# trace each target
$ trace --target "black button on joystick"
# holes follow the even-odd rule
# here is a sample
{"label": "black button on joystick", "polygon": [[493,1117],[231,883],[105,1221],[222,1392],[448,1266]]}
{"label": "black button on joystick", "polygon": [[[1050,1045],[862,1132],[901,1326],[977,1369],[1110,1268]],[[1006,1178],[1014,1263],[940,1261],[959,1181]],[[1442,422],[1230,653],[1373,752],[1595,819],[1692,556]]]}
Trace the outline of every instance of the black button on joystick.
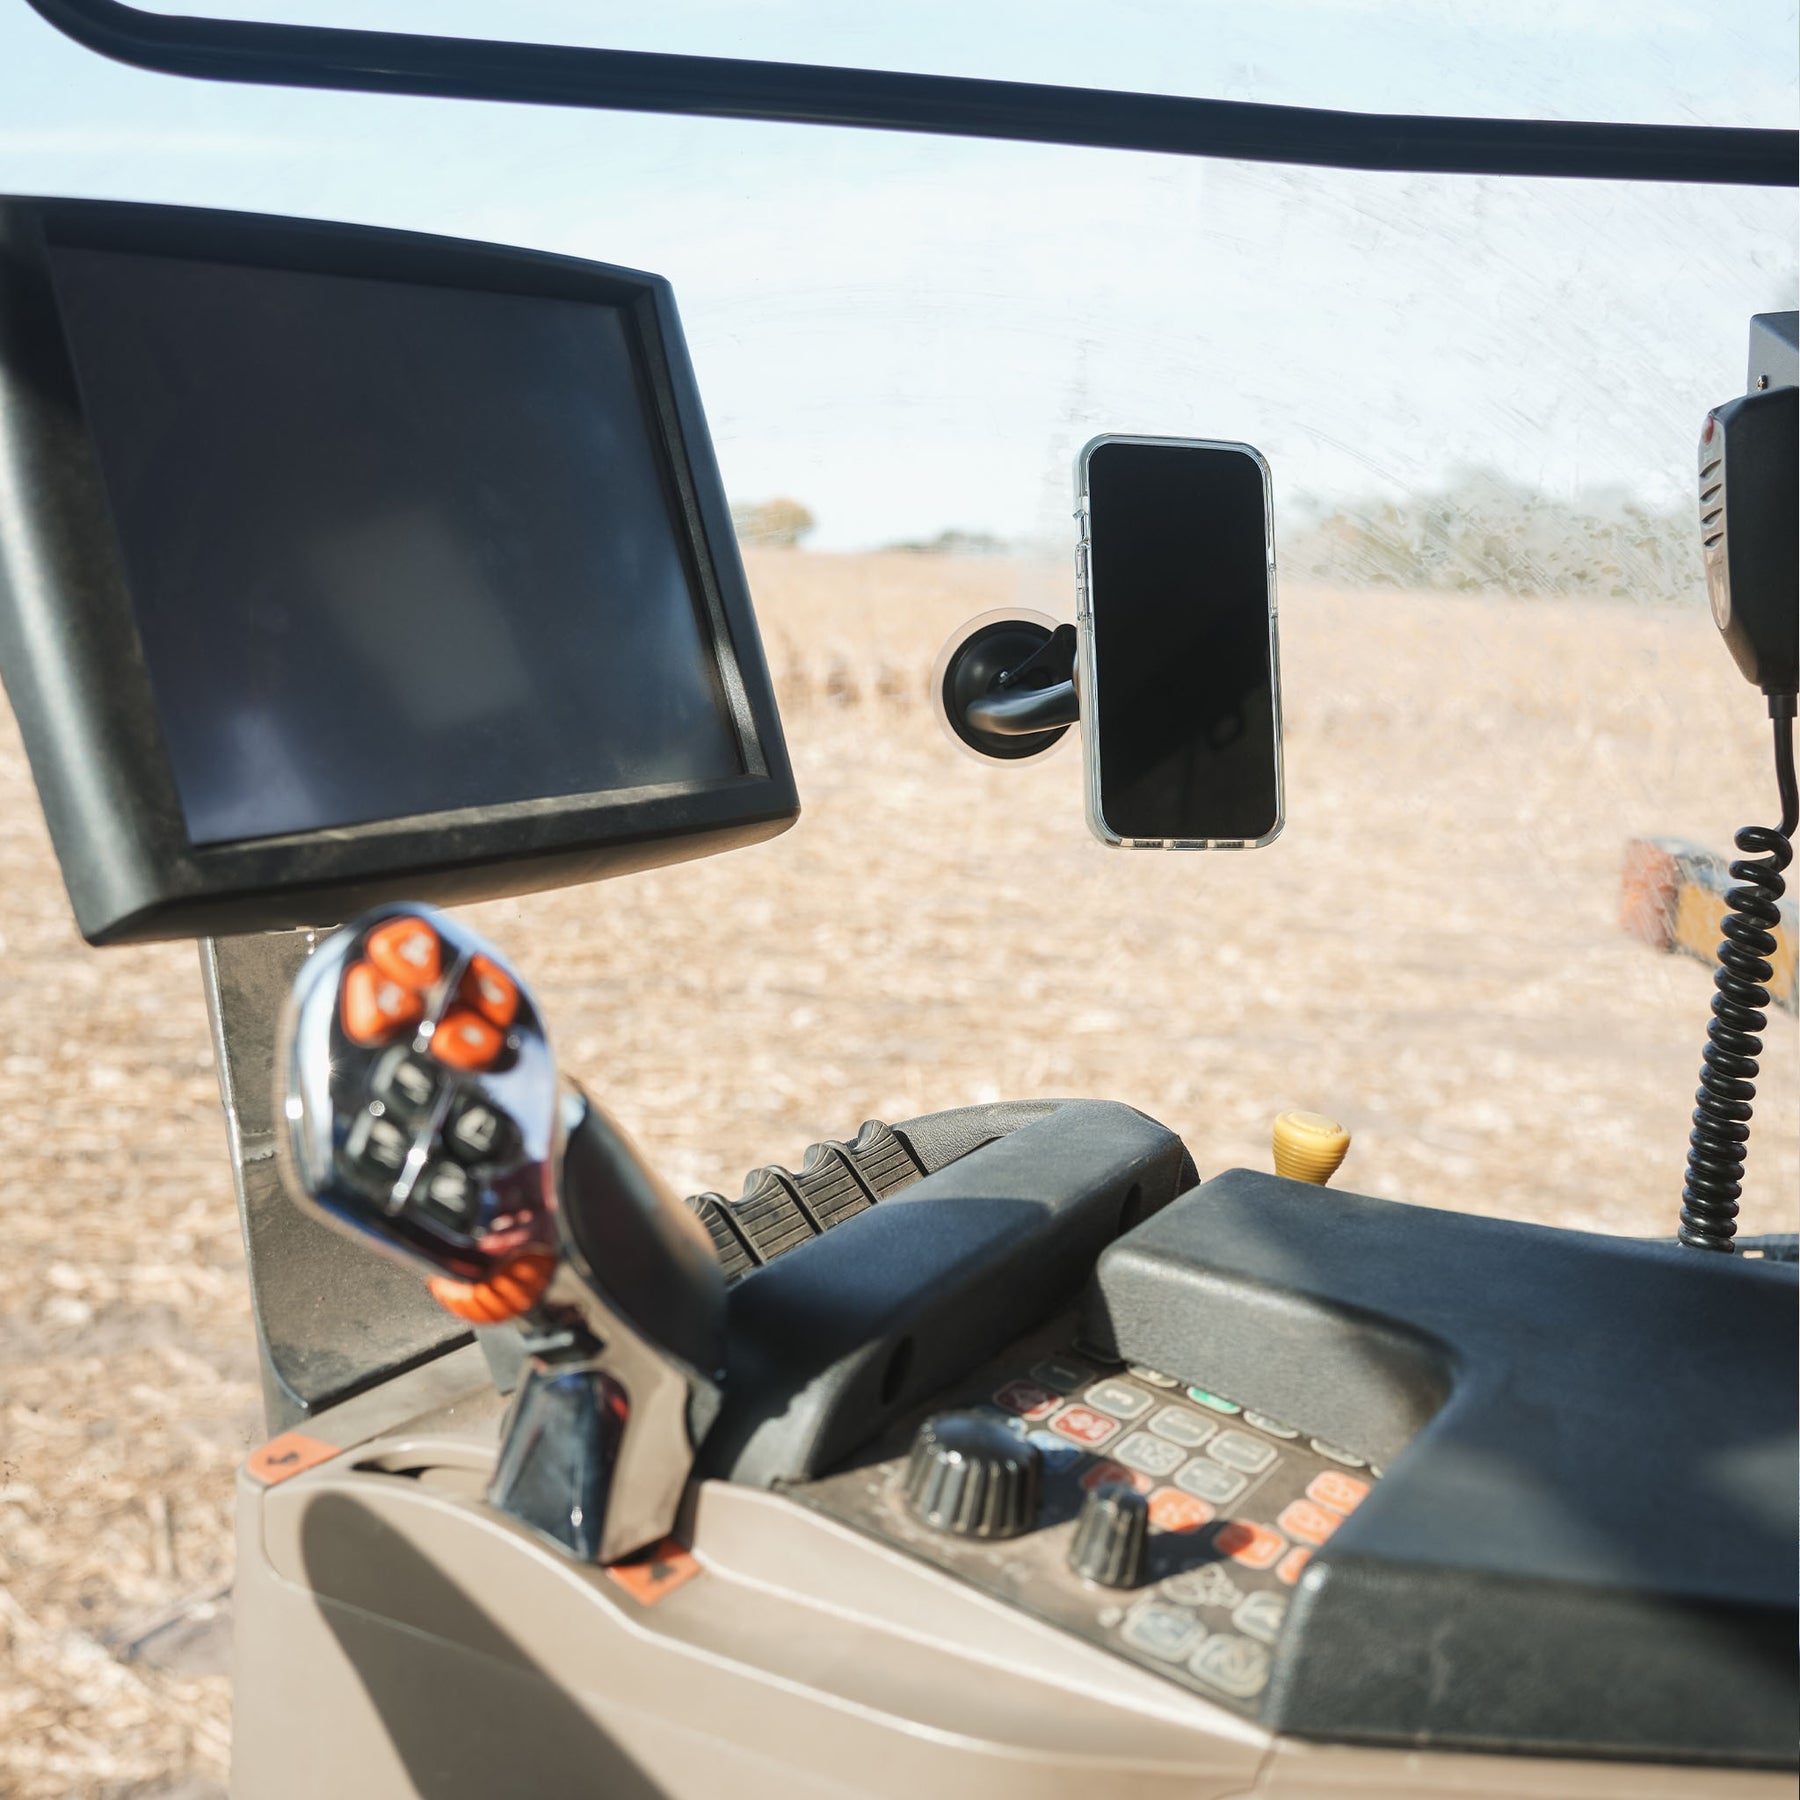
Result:
{"label": "black button on joystick", "polygon": [[1143,1495],[1123,1483],[1102,1483],[1087,1493],[1077,1520],[1069,1556],[1070,1569],[1080,1578],[1106,1587],[1127,1588],[1140,1584],[1144,1570],[1149,1508]]}
{"label": "black button on joystick", "polygon": [[937,1414],[918,1427],[905,1476],[904,1493],[911,1512],[925,1524],[954,1535],[982,1539],[1007,1539],[1029,1530],[1036,1522],[1041,1484],[1041,1457],[1038,1450],[995,1415],[972,1410]]}

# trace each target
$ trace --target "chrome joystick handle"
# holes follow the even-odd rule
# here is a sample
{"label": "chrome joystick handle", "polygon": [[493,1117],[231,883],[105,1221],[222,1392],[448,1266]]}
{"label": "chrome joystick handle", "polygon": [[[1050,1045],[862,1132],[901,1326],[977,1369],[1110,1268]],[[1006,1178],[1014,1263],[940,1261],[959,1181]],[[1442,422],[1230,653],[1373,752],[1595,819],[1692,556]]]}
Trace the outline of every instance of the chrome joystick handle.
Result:
{"label": "chrome joystick handle", "polygon": [[519,1324],[529,1352],[489,1499],[580,1557],[612,1562],[668,1534],[700,1439],[716,1411],[723,1352],[724,1280],[708,1237],[603,1111],[558,1076],[540,1014],[523,981],[498,953],[454,921],[423,906],[389,906],[367,915],[323,944],[298,976],[283,1024],[278,1072],[279,1152],[285,1181],[296,1202],[391,1254],[423,1266],[437,1300],[473,1325]]}

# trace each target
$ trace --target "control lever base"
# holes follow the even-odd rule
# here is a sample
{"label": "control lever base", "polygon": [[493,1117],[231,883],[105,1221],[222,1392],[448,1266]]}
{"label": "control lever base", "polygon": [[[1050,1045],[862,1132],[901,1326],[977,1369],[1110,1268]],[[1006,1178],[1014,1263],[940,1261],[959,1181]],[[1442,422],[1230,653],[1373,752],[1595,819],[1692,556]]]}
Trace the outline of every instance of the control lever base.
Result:
{"label": "control lever base", "polygon": [[601,1560],[604,1529],[629,1410],[624,1390],[592,1356],[555,1359],[531,1356],[507,1419],[498,1460],[487,1493],[489,1503],[583,1562]]}

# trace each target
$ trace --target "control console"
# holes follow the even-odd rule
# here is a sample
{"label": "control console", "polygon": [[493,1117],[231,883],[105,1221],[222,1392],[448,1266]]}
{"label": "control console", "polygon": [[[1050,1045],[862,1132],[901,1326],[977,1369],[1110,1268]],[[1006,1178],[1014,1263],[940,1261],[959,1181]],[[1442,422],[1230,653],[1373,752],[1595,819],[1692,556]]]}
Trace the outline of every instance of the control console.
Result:
{"label": "control console", "polygon": [[895,1544],[1013,1605],[1235,1710],[1255,1717],[1271,1675],[1271,1652],[1311,1557],[1366,1500],[1383,1474],[1367,1458],[1205,1388],[1142,1365],[1118,1364],[1071,1338],[1067,1321],[978,1371],[921,1421],[902,1424],[853,1467],[789,1491],[802,1502]]}
{"label": "control console", "polygon": [[[1058,1632],[1267,1732],[1334,1742],[1791,1765],[1793,1602],[1793,1269],[1326,1191],[1349,1140],[1329,1119],[1293,1113],[1276,1122],[1276,1162],[1305,1180],[1230,1170],[1202,1184],[1176,1135],[1127,1106],[1087,1101],[1020,1102],[880,1124],[748,1175],[741,1199],[673,1197],[605,1113],[557,1072],[540,1012],[514,969],[458,925],[422,907],[387,907],[332,937],[295,985],[282,1065],[283,1166],[301,1203],[423,1270],[439,1300],[469,1322],[517,1327],[526,1355],[485,1491],[489,1502],[579,1559],[612,1565],[648,1549],[641,1578],[705,1564],[684,1500],[695,1482],[770,1490],[817,1535],[842,1528]],[[1660,1422],[1678,1415],[1689,1455],[1670,1457]],[[1657,1698],[1678,1686],[1696,1703],[1674,1710]]]}

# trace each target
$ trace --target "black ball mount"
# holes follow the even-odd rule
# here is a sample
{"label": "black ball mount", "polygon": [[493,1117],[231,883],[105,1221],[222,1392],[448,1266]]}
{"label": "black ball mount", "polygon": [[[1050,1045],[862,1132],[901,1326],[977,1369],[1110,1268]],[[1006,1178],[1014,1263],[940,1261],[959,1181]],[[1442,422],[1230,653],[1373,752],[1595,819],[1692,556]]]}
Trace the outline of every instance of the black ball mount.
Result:
{"label": "black ball mount", "polygon": [[941,654],[933,698],[950,733],[978,757],[1017,762],[1041,755],[1056,747],[1079,716],[1079,706],[1074,677],[1077,641],[1075,626],[1031,618],[990,615],[964,626]]}

